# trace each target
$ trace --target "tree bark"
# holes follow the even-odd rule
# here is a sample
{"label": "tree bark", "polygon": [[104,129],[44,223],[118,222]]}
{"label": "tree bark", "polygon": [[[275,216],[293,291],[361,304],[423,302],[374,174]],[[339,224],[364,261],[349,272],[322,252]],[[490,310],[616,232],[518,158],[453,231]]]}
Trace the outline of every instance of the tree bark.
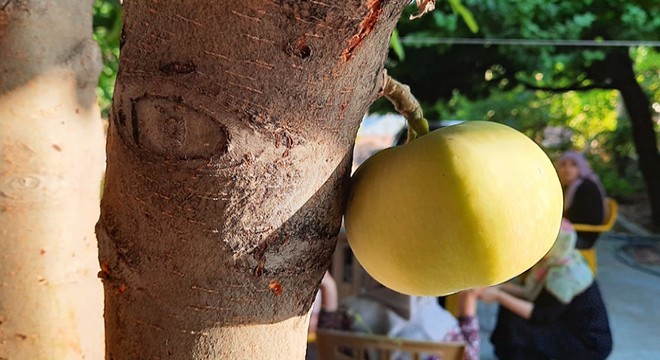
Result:
{"label": "tree bark", "polygon": [[611,52],[606,59],[607,69],[615,87],[620,91],[632,125],[633,138],[636,150],[639,157],[638,162],[648,193],[651,207],[652,224],[660,228],[660,156],[657,145],[657,137],[655,132],[649,99],[637,81],[634,72],[632,60],[626,52]]}
{"label": "tree bark", "polygon": [[107,147],[108,163],[101,215],[97,228],[105,296],[107,359],[235,359],[252,358],[291,359],[304,357],[308,310],[333,251],[341,219],[355,136],[361,119],[382,86],[382,71],[392,30],[407,1],[352,0],[341,2],[274,0],[249,0],[241,2],[191,0],[183,2],[125,1],[120,66],[111,117]]}
{"label": "tree bark", "polygon": [[103,340],[102,289],[97,274],[97,249],[93,227],[99,215],[100,187],[104,164],[102,121],[96,102],[95,87],[101,64],[99,48],[92,40],[92,1],[53,0],[0,1],[0,359],[101,359],[104,352]]}

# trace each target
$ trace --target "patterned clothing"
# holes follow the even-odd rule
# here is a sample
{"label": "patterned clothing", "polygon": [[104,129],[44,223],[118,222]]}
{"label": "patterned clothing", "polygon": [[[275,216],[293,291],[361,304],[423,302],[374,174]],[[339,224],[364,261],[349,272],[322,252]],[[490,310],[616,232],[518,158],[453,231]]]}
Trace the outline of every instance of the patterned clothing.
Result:
{"label": "patterned clothing", "polygon": [[568,221],[563,220],[560,232],[554,244],[546,256],[533,266],[525,280],[525,290],[527,300],[534,301],[543,288],[564,304],[570,303],[574,297],[586,290],[594,280],[593,274],[581,253],[574,248],[578,237]]}
{"label": "patterned clothing", "polygon": [[480,351],[480,340],[479,331],[480,331],[478,319],[474,316],[467,317],[459,317],[458,320],[459,326],[452,329],[447,333],[443,340],[445,341],[462,342],[466,344],[466,350],[464,358],[466,360],[478,360]]}

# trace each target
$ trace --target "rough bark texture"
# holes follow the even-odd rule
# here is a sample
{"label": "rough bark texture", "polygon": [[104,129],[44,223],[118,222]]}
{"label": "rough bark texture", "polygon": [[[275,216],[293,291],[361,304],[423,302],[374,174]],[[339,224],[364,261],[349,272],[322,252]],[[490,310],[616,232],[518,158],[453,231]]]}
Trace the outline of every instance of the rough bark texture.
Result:
{"label": "rough bark texture", "polygon": [[332,253],[340,223],[355,136],[360,120],[382,85],[382,70],[392,29],[407,1],[319,1],[249,0],[241,2],[198,0],[161,2],[124,1],[124,26],[121,44],[120,72],[115,93],[107,146],[108,162],[101,218],[97,226],[106,299],[107,359],[234,359],[251,358],[290,359],[303,357],[308,308]]}
{"label": "rough bark texture", "polygon": [[92,1],[14,1],[0,1],[0,359],[14,360],[65,359],[99,359],[103,357],[103,305],[101,284],[97,277],[97,249],[94,233],[94,224],[99,217],[100,185],[104,166],[103,145],[103,131],[99,110],[95,103],[95,87],[101,64],[99,48],[91,39]]}
{"label": "rough bark texture", "polygon": [[639,167],[646,185],[650,201],[652,221],[654,225],[660,227],[660,156],[657,145],[657,139],[654,128],[649,99],[636,80],[632,61],[626,51],[610,53],[606,61],[608,74],[612,79],[614,87],[619,90],[624,101],[632,126],[634,143],[639,159]]}

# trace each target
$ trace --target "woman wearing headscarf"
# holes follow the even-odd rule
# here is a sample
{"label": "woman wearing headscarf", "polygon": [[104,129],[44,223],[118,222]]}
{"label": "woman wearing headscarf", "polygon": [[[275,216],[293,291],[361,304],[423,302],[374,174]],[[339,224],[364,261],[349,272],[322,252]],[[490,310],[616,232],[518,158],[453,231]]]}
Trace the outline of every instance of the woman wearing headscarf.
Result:
{"label": "woman wearing headscarf", "polygon": [[480,299],[486,303],[497,302],[500,306],[497,323],[491,338],[497,356],[502,359],[604,359],[610,354],[612,347],[612,339],[606,311],[600,292],[592,273],[581,254],[575,248],[576,234],[569,223],[564,220],[559,236],[549,253],[531,269],[530,274],[525,280],[524,286],[509,283],[496,287],[487,288],[481,292]]}
{"label": "woman wearing headscarf", "polygon": [[[605,191],[600,181],[589,165],[584,156],[580,153],[569,151],[563,154],[557,162],[558,173],[564,192],[564,217],[573,223],[598,225],[602,224],[605,217]],[[593,247],[597,239],[600,234],[593,232],[577,232],[578,239],[576,245],[578,249],[587,249]]]}

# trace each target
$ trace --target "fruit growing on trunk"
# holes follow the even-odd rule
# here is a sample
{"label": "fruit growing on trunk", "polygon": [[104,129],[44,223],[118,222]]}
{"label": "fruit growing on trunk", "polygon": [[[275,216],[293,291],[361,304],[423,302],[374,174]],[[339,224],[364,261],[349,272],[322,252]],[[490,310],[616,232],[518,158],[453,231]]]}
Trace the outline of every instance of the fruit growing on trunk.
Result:
{"label": "fruit growing on trunk", "polygon": [[528,137],[504,125],[488,122],[474,121],[437,130],[400,147],[386,149],[371,157],[359,168],[354,176],[346,212],[346,226],[349,243],[359,261],[376,280],[399,292],[420,295],[438,295],[452,293],[463,289],[497,284],[520,274],[542,258],[554,243],[562,217],[562,191],[555,169],[546,154]]}

